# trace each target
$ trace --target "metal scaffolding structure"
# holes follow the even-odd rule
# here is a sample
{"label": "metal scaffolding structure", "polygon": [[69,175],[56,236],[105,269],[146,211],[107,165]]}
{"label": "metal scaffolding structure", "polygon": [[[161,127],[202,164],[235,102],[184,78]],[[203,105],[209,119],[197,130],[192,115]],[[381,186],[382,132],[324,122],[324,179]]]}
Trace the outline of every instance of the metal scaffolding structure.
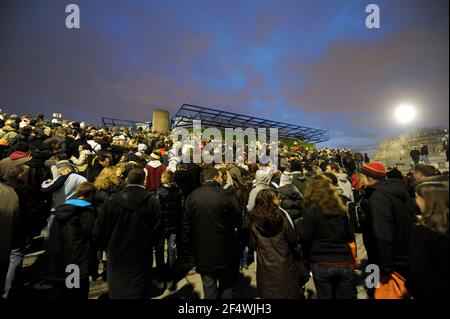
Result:
{"label": "metal scaffolding structure", "polygon": [[102,126],[107,127],[123,127],[136,128],[142,126],[148,127],[151,128],[152,126],[152,122],[141,122],[133,120],[115,119],[117,118],[102,117],[101,122],[102,120]]}
{"label": "metal scaffolding structure", "polygon": [[311,143],[317,143],[324,142],[329,140],[329,132],[325,130],[317,129],[270,120],[224,111],[188,104],[183,104],[172,118],[171,128],[180,127],[192,128],[193,124],[193,120],[201,120],[202,127],[206,128],[211,127],[215,127],[220,129],[229,128],[237,128],[239,127],[244,129],[249,128],[277,128],[278,132],[279,138],[290,140],[299,140]]}

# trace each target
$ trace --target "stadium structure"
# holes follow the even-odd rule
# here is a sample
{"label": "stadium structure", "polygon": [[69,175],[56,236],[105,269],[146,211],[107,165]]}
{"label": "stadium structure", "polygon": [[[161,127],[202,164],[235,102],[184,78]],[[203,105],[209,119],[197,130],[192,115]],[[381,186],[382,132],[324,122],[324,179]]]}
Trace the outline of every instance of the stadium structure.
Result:
{"label": "stadium structure", "polygon": [[[177,111],[171,120],[171,129],[178,127],[183,127],[189,129],[193,127],[193,120],[201,120],[201,124],[202,128],[212,127],[221,129],[230,128],[243,128],[241,129],[251,128],[255,129],[260,128],[278,128],[278,138],[288,140],[298,140],[310,143],[317,143],[324,142],[329,140],[329,132],[326,130],[318,129],[275,121],[221,110],[188,104],[183,104]],[[151,127],[151,122],[142,122],[109,118],[102,118],[102,124],[109,127],[122,126],[136,127],[144,124]]]}

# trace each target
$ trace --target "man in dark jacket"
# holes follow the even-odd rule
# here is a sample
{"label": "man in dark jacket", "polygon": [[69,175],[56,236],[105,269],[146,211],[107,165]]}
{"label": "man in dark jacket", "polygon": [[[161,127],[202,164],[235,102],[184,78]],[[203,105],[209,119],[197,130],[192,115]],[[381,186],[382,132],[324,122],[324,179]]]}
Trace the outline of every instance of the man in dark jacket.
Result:
{"label": "man in dark jacket", "polygon": [[420,150],[420,156],[421,158],[426,164],[430,164],[430,160],[429,162],[428,156],[429,152],[428,147],[427,145],[423,145]]}
{"label": "man in dark jacket", "polygon": [[99,211],[94,233],[100,247],[107,252],[108,265],[107,272],[109,295],[111,299],[141,299],[148,297],[148,290],[151,284],[151,272],[153,261],[153,244],[159,240],[160,232],[161,207],[156,196],[146,190],[144,185],[145,173],[143,169],[136,168],[129,171],[126,182],[127,186],[123,191],[113,195]]}
{"label": "man in dark jacket", "polygon": [[401,180],[395,179],[386,180],[386,170],[381,163],[372,162],[363,166],[360,171],[363,184],[365,188],[372,188],[373,191],[369,199],[369,204],[368,219],[363,231],[363,237],[368,256],[369,264],[375,264],[379,266],[380,270],[380,279],[382,283],[386,283],[394,271],[405,277],[407,275],[408,263],[408,247],[410,231],[412,226],[415,221],[415,207],[409,195],[405,186]]}
{"label": "man in dark jacket", "polygon": [[420,159],[420,152],[416,149],[414,149],[410,151],[410,156],[412,159],[414,163],[414,165],[417,165],[419,163]]}
{"label": "man in dark jacket", "polygon": [[280,180],[280,187],[277,189],[281,196],[281,207],[288,212],[289,215],[294,222],[298,219],[302,217],[302,206],[303,196],[300,192],[292,183],[292,174],[286,172],[281,175]]}
{"label": "man in dark jacket", "polygon": [[[97,273],[98,264],[96,255],[97,251],[93,238],[93,231],[96,215],[96,210],[92,204],[95,188],[93,184],[89,183],[83,183],[78,186],[74,199],[70,199],[56,209],[55,214],[55,218],[50,229],[46,252],[47,261],[44,279],[50,280],[57,292],[57,297],[66,299],[87,299],[89,294],[89,276],[95,276]],[[69,265],[76,265],[79,270],[79,287],[75,288],[70,288],[66,286],[66,280],[69,275],[66,268]]]}
{"label": "man in dark jacket", "polygon": [[[222,181],[220,173],[217,169],[209,168],[204,171],[204,182],[202,186],[191,193],[186,202],[186,210],[184,218],[184,226],[185,246],[192,250],[195,259],[196,271],[201,274],[205,299],[232,298],[232,288],[239,271],[239,260],[238,231],[242,223],[242,216],[238,201],[235,197],[230,195],[221,187]],[[220,287],[218,292],[218,282]]]}
{"label": "man in dark jacket", "polygon": [[18,196],[13,189],[0,182],[0,294],[3,295],[4,284],[9,264],[13,227],[14,218],[19,208],[19,200]]}
{"label": "man in dark jacket", "polygon": [[[177,235],[181,226],[182,212],[181,208],[182,200],[181,190],[173,183],[173,173],[167,170],[163,172],[161,179],[161,184],[156,193],[161,205],[163,230],[164,235],[160,239],[156,246],[155,256],[156,260],[158,281],[157,286],[160,287],[163,281],[167,281],[167,288],[171,288],[173,281],[173,270],[177,249],[176,250]],[[166,239],[167,241],[167,265],[164,260],[164,249]]]}

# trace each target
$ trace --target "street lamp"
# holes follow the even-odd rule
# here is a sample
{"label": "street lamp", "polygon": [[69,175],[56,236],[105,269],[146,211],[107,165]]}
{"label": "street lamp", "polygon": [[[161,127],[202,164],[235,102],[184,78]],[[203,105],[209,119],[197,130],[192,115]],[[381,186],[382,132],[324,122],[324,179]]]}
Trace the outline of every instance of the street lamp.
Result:
{"label": "street lamp", "polygon": [[409,124],[414,118],[416,114],[415,110],[411,105],[407,104],[403,104],[396,108],[395,112],[395,116],[398,122],[402,124]]}

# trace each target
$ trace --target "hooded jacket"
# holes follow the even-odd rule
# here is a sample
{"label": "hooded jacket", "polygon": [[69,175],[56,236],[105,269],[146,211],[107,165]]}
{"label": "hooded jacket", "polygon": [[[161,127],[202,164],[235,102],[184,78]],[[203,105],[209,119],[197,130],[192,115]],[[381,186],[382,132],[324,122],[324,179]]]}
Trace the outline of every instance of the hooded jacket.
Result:
{"label": "hooded jacket", "polygon": [[250,212],[254,209],[256,198],[259,192],[264,189],[270,189],[269,184],[271,180],[271,176],[263,171],[260,170],[256,172],[255,179],[255,184],[254,188],[250,191],[247,207],[247,211]]}
{"label": "hooded jacket", "polygon": [[382,180],[373,186],[373,191],[369,199],[369,205],[368,224],[363,232],[364,242],[368,255],[369,263],[375,264],[379,265],[381,274],[388,276],[395,271],[399,272],[401,275],[406,276],[408,267],[408,247],[411,228],[416,218],[417,209],[409,195],[405,186],[401,180],[392,179],[390,180]]}
{"label": "hooded jacket", "polygon": [[160,238],[161,207],[157,198],[143,187],[136,185],[128,185],[122,192],[113,195],[100,209],[94,230],[94,236],[99,246],[107,252],[108,265],[107,272],[109,293],[110,299],[129,299],[144,298],[148,296],[148,290],[151,284],[150,278],[153,261],[153,246]]}
{"label": "hooded jacket", "polygon": [[146,189],[152,192],[157,190],[156,189],[160,186],[161,182],[161,177],[166,168],[159,160],[153,160],[149,162],[145,168],[146,174]]}
{"label": "hooded jacket", "polygon": [[293,179],[292,183],[300,192],[303,195],[306,189],[307,177],[301,172],[297,171],[293,171],[292,173]]}
{"label": "hooded jacket", "polygon": [[13,168],[17,167],[29,161],[29,153],[26,152],[16,151],[12,153],[7,157],[0,161],[0,174],[5,181],[7,178],[8,171]]}
{"label": "hooded jacket", "polygon": [[354,200],[354,198],[352,186],[351,182],[348,179],[347,174],[343,173],[336,173],[335,176],[337,177],[338,181],[338,186],[341,191],[341,194],[348,198],[349,199],[353,202]]}
{"label": "hooded jacket", "polygon": [[55,214],[55,218],[50,228],[46,252],[47,261],[44,279],[64,281],[68,275],[65,271],[67,265],[74,264],[78,266],[80,270],[80,278],[86,278],[90,275],[96,275],[98,264],[96,254],[97,250],[93,238],[93,232],[96,216],[96,212],[94,207],[90,202],[80,199],[70,199],[56,209]]}
{"label": "hooded jacket", "polygon": [[77,189],[80,184],[88,181],[83,176],[73,173],[69,173],[69,174],[57,177],[57,178],[50,182],[45,181],[40,188],[43,193],[53,193],[52,210],[53,210],[64,203],[66,200],[70,199],[74,196]]}
{"label": "hooded jacket", "polygon": [[0,182],[0,265],[3,265],[9,263],[9,257],[11,248],[11,244],[14,218],[19,208],[19,200],[18,196],[13,189],[6,185]]}
{"label": "hooded jacket", "polygon": [[238,237],[237,229],[241,229],[242,221],[241,210],[238,201],[214,181],[205,181],[201,187],[193,191],[186,200],[186,211],[183,219],[184,241],[185,247],[192,251],[195,261],[196,271],[201,274],[208,274],[213,275],[221,271],[230,270],[231,274],[239,271],[239,260]]}
{"label": "hooded jacket", "polygon": [[287,184],[278,188],[278,192],[280,193],[282,202],[281,205],[282,208],[287,211],[292,220],[296,220],[302,217],[302,204],[303,196],[295,186],[291,184]]}
{"label": "hooded jacket", "polygon": [[256,272],[258,293],[261,298],[266,299],[273,299],[277,298],[290,299],[298,299],[302,298],[302,292],[300,282],[300,273],[295,263],[293,252],[297,242],[297,236],[292,221],[289,220],[287,213],[283,212],[283,218],[277,223],[255,221],[250,224],[250,247],[257,251],[257,267]]}

